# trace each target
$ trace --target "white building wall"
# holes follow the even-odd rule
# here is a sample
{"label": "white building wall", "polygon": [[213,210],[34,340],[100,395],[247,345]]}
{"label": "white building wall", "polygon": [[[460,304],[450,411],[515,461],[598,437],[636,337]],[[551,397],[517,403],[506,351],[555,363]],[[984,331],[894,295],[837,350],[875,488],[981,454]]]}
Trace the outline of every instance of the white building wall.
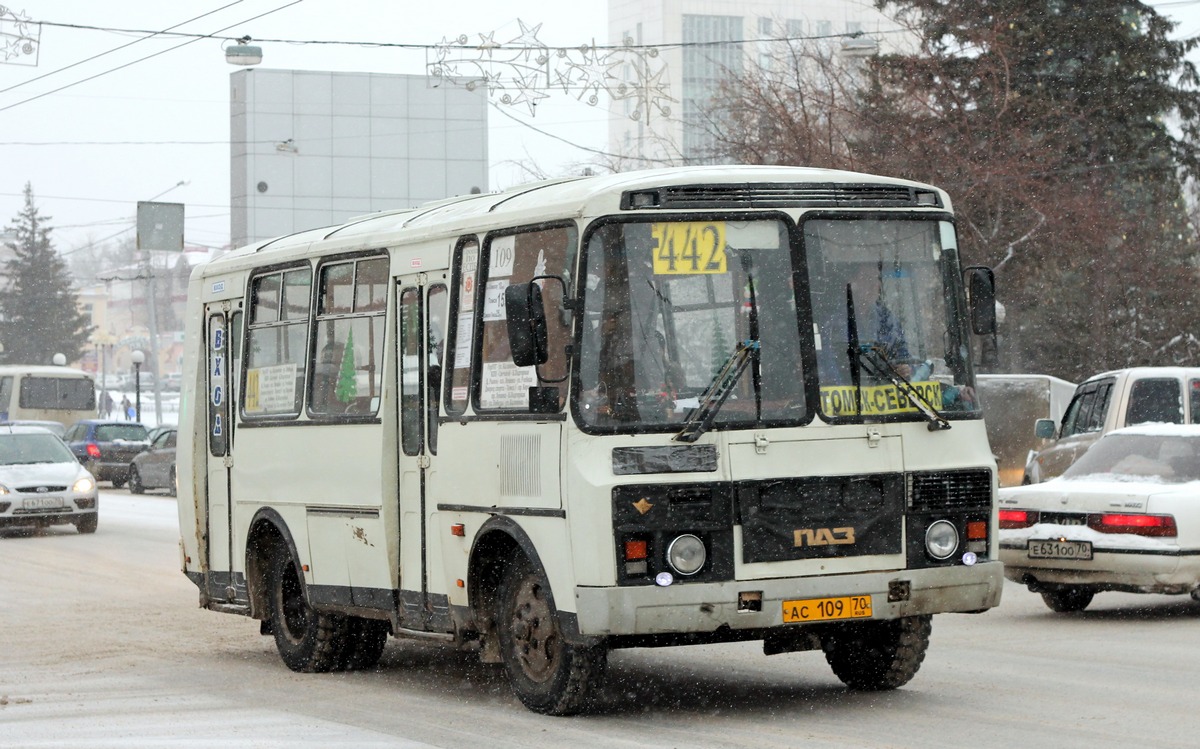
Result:
{"label": "white building wall", "polygon": [[[610,150],[625,157],[624,167],[654,166],[666,163],[686,163],[701,157],[684,146],[704,140],[695,133],[685,136],[684,110],[685,78],[697,72],[685,69],[683,51],[677,45],[683,42],[684,15],[737,17],[741,19],[742,53],[747,65],[754,65],[761,59],[762,19],[770,19],[770,38],[776,39],[799,35],[849,34],[858,31],[878,42],[883,49],[902,43],[895,24],[875,9],[870,0],[609,0],[609,44],[621,44],[628,37],[636,44],[663,45],[658,57],[665,62],[665,77],[671,93],[670,116],[665,116],[653,109],[641,113],[640,119],[632,119],[631,100],[615,100],[609,116]],[[625,80],[632,83],[636,78],[627,70]],[[687,93],[696,94],[695,82]]]}
{"label": "white building wall", "polygon": [[231,74],[231,238],[234,246],[340,222],[370,212],[415,206],[428,201],[487,189],[487,94],[453,86],[430,88],[427,76],[251,69]]}

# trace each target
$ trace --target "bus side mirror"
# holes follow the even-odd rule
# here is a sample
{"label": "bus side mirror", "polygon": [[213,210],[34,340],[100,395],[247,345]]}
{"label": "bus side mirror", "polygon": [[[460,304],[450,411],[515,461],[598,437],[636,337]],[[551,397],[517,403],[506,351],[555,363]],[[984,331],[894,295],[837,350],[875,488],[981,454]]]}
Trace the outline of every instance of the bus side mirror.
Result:
{"label": "bus side mirror", "polygon": [[994,273],[991,268],[980,266],[973,266],[966,269],[968,301],[972,330],[976,335],[995,334],[997,325]]}
{"label": "bus side mirror", "polygon": [[1038,419],[1035,423],[1035,436],[1041,439],[1053,439],[1056,431],[1056,425],[1054,419]]}
{"label": "bus side mirror", "polygon": [[547,325],[541,289],[535,282],[519,284],[511,284],[505,290],[505,301],[509,342],[513,363],[519,367],[535,366],[546,362],[548,358],[548,346]]}

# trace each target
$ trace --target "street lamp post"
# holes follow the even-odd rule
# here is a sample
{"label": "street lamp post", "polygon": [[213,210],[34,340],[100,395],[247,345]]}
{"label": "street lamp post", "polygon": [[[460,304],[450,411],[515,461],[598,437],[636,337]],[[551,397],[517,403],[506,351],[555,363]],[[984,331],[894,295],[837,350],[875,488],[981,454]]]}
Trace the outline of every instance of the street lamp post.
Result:
{"label": "street lamp post", "polygon": [[140,392],[140,368],[145,359],[144,353],[140,350],[134,350],[131,354],[131,359],[134,367],[135,385],[135,421],[141,423]]}

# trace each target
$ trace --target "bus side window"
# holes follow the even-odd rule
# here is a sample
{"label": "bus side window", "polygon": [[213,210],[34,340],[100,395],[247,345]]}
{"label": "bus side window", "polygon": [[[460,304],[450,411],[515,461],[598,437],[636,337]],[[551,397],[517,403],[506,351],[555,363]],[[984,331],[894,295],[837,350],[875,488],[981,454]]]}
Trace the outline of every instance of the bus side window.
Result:
{"label": "bus side window", "polygon": [[567,374],[566,348],[571,334],[571,318],[562,308],[564,285],[553,280],[540,282],[547,325],[549,358],[543,365],[518,368],[513,364],[509,345],[504,298],[505,289],[511,284],[524,283],[541,276],[558,276],[570,284],[570,267],[574,260],[578,238],[574,224],[510,234],[490,236],[486,246],[487,265],[485,283],[480,371],[476,376],[480,381],[478,406],[479,410],[526,411],[530,410],[530,387],[548,387],[557,392],[555,411],[560,410],[565,400],[565,388],[562,382]]}
{"label": "bus side window", "polygon": [[310,413],[314,415],[373,415],[378,411],[382,379],[382,356],[386,291],[389,275],[388,257],[371,257],[331,263],[320,266],[316,334],[309,401]]}
{"label": "bus side window", "polygon": [[308,314],[312,272],[308,266],[256,276],[251,282],[250,321],[248,336],[248,356],[245,385],[241,394],[243,413],[248,417],[278,416],[295,417],[301,412],[308,334]]}
{"label": "bus side window", "polygon": [[421,332],[420,323],[420,300],[417,288],[406,288],[401,291],[398,309],[398,352],[400,376],[400,412],[401,446],[405,455],[414,456],[420,454],[422,411],[420,405]]}
{"label": "bus side window", "polygon": [[429,451],[436,455],[439,409],[439,394],[441,386],[447,325],[448,290],[444,284],[437,284],[430,287],[427,293],[427,362],[426,367],[427,389],[427,418]]}
{"label": "bus side window", "polygon": [[447,413],[451,415],[462,414],[466,409],[469,393],[476,300],[478,295],[478,278],[479,244],[473,237],[460,240],[456,255],[456,281],[451,302],[454,317],[450,322],[448,347],[443,353],[444,365],[447,369],[445,400]]}

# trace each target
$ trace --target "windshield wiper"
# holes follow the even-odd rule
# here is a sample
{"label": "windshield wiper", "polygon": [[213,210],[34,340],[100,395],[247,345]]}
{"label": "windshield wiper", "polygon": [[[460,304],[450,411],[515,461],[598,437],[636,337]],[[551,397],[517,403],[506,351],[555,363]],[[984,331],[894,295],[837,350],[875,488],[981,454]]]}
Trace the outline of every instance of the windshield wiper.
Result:
{"label": "windshield wiper", "polygon": [[699,405],[689,414],[680,431],[671,439],[678,441],[691,443],[696,441],[711,425],[721,407],[731,393],[737,381],[761,346],[758,341],[750,339],[740,343],[727,359],[705,392],[701,395]]}
{"label": "windshield wiper", "polygon": [[907,395],[910,401],[929,421],[928,427],[930,431],[950,429],[951,425],[936,408],[908,379],[901,375],[883,353],[873,346],[860,347],[858,358],[872,376],[887,379],[899,390]]}
{"label": "windshield wiper", "polygon": [[855,402],[857,414],[861,417],[862,413],[862,394],[860,356],[861,352],[857,326],[856,313],[853,295],[852,285],[847,282],[846,289],[847,331],[847,354],[852,384],[855,389]]}
{"label": "windshield wiper", "polygon": [[762,385],[760,347],[756,344],[760,343],[759,323],[755,282],[752,265],[752,256],[747,252],[741,252],[740,257],[741,265],[747,279],[750,306],[748,318],[749,339],[755,343],[751,356],[751,371],[752,383],[755,399],[755,410],[756,420],[761,421],[762,415]]}

